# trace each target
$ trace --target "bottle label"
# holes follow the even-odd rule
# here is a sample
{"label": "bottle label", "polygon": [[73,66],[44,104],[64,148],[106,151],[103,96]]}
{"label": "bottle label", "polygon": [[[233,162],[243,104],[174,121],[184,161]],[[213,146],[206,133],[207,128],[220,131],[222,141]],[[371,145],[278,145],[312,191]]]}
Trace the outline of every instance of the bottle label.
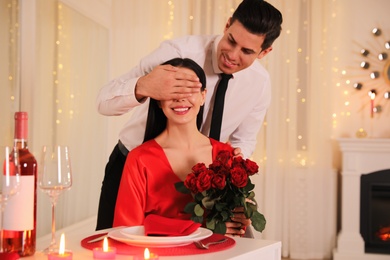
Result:
{"label": "bottle label", "polygon": [[19,231],[28,230],[34,230],[34,180],[34,176],[20,176],[20,188],[19,192],[10,198],[7,202],[4,213],[4,229],[7,230]]}

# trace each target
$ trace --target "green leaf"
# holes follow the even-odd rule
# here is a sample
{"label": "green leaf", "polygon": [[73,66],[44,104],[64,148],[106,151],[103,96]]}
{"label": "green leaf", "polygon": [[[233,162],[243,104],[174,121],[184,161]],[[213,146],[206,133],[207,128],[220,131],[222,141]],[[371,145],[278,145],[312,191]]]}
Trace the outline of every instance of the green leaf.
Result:
{"label": "green leaf", "polygon": [[214,230],[215,228],[215,223],[216,225],[215,220],[213,217],[213,219],[206,221],[206,227],[211,230]]}
{"label": "green leaf", "polygon": [[202,193],[198,193],[194,195],[196,196],[194,198],[196,202],[201,202],[203,200],[204,196],[203,197]]}
{"label": "green leaf", "polygon": [[264,230],[266,223],[265,217],[257,211],[254,211],[252,217],[251,216],[252,225],[256,231],[262,232]]}
{"label": "green leaf", "polygon": [[246,208],[245,212],[245,216],[248,218],[251,218],[252,217],[254,212],[256,211],[256,207],[254,210],[250,205]]}
{"label": "green leaf", "polygon": [[197,204],[196,202],[191,202],[187,204],[184,209],[184,212],[189,213],[193,213],[194,211],[194,209]]}
{"label": "green leaf", "polygon": [[249,177],[248,180],[247,184],[244,188],[244,190],[248,192],[254,189],[255,185],[253,184],[252,183]]}
{"label": "green leaf", "polygon": [[235,206],[239,206],[243,205],[244,198],[240,196],[237,196],[233,198],[234,204]]}
{"label": "green leaf", "polygon": [[227,203],[217,203],[215,206],[215,207],[217,211],[221,211],[225,209],[227,205]]}
{"label": "green leaf", "polygon": [[221,212],[222,220],[222,221],[226,221],[230,219],[230,215],[229,212],[225,211],[223,211]]}
{"label": "green leaf", "polygon": [[204,209],[198,204],[196,204],[194,208],[194,212],[196,216],[203,216],[204,212]]}
{"label": "green leaf", "polygon": [[215,225],[214,233],[222,234],[226,234],[226,226],[224,222],[218,221]]}
{"label": "green leaf", "polygon": [[207,197],[204,197],[202,200],[202,202],[203,206],[207,209],[212,209],[215,203],[215,200],[211,200]]}
{"label": "green leaf", "polygon": [[182,193],[186,194],[190,194],[190,190],[184,185],[184,182],[179,182],[175,183],[175,186],[176,190]]}
{"label": "green leaf", "polygon": [[253,201],[254,201],[255,193],[256,192],[251,191],[248,196],[247,198]]}
{"label": "green leaf", "polygon": [[202,224],[203,222],[203,217],[201,216],[192,216],[191,219],[192,220],[195,222],[200,223]]}

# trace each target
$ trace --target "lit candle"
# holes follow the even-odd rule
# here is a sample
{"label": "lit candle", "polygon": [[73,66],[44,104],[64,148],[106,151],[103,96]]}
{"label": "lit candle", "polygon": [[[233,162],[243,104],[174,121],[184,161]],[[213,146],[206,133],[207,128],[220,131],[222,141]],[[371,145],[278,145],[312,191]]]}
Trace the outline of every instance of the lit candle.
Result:
{"label": "lit candle", "polygon": [[148,248],[145,248],[144,252],[144,256],[143,257],[141,256],[136,256],[135,255],[134,260],[158,260],[159,258],[157,254],[151,253],[150,252]]}
{"label": "lit candle", "polygon": [[48,260],[72,260],[72,252],[66,251],[65,248],[65,236],[63,233],[61,234],[60,243],[59,252],[52,252],[48,254]]}
{"label": "lit candle", "polygon": [[371,90],[369,93],[370,99],[371,97],[370,104],[370,113],[372,119],[374,116],[374,100],[376,95],[375,90]]}
{"label": "lit candle", "polygon": [[150,252],[148,248],[145,248],[144,253],[144,260],[157,260],[159,259],[158,255],[151,253]]}
{"label": "lit candle", "polygon": [[103,248],[98,247],[93,249],[93,257],[96,259],[115,259],[116,255],[116,248],[114,247],[109,247],[108,245],[108,241],[107,237],[105,237],[103,243]]}

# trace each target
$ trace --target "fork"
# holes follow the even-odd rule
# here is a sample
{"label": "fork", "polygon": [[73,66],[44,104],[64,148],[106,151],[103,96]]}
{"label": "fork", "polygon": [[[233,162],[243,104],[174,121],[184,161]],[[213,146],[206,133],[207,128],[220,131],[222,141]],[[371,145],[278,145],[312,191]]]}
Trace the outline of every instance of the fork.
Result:
{"label": "fork", "polygon": [[200,249],[209,249],[209,246],[212,245],[219,244],[224,242],[227,241],[227,238],[223,238],[223,239],[217,241],[211,242],[205,244],[200,241],[194,241],[195,246]]}

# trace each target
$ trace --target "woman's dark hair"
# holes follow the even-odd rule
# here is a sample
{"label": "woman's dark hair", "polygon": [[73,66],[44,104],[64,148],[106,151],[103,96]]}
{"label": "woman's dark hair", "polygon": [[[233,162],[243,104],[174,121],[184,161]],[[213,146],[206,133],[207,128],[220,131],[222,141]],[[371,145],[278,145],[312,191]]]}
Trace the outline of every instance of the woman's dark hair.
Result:
{"label": "woman's dark hair", "polygon": [[283,20],[281,12],[273,6],[267,2],[262,0],[243,0],[232,15],[231,24],[236,20],[240,22],[250,33],[261,35],[265,35],[264,41],[261,47],[263,51],[273,44],[274,40],[278,38],[282,30],[281,25]]}
{"label": "woman's dark hair", "polygon": [[[161,108],[160,108],[157,100],[150,98],[150,100],[147,119],[145,133],[143,142],[150,140],[158,136],[166,127],[167,123],[167,119]],[[186,58],[175,58],[170,60],[163,63],[162,65],[168,64],[177,67],[187,68],[195,72],[200,81],[202,85],[201,90],[202,92],[206,87],[206,77],[204,72],[202,68],[194,61],[190,59]],[[199,112],[197,116],[197,127],[199,131],[203,120],[203,106],[201,106]]]}

